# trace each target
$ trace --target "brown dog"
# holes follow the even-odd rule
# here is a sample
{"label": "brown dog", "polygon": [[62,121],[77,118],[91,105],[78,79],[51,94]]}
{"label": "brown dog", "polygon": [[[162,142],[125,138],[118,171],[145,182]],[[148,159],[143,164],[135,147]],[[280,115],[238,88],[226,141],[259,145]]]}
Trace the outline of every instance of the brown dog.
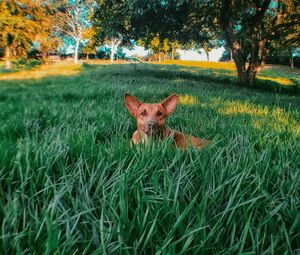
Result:
{"label": "brown dog", "polygon": [[197,148],[201,148],[210,143],[210,140],[201,139],[193,136],[187,135],[177,131],[169,129],[166,125],[166,119],[174,110],[176,106],[178,101],[178,97],[176,94],[172,94],[161,103],[150,104],[141,102],[135,97],[127,93],[125,95],[125,102],[126,106],[133,117],[136,118],[137,124],[137,130],[133,134],[132,138],[132,142],[136,145],[140,143],[147,143],[151,135],[156,139],[162,140],[171,136],[173,136],[174,142],[176,146],[182,150],[187,149],[189,145]]}

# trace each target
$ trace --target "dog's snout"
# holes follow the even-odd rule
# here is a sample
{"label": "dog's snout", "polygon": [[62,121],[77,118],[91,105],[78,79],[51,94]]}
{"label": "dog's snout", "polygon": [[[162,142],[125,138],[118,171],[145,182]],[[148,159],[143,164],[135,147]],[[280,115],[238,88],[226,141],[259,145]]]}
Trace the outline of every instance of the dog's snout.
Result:
{"label": "dog's snout", "polygon": [[150,121],[147,123],[149,129],[150,128],[157,128],[158,127],[158,123],[155,121]]}
{"label": "dog's snout", "polygon": [[150,121],[147,122],[144,127],[144,130],[146,134],[151,134],[149,133],[156,134],[158,131],[159,133],[160,128],[159,127],[159,123],[155,121],[150,120]]}

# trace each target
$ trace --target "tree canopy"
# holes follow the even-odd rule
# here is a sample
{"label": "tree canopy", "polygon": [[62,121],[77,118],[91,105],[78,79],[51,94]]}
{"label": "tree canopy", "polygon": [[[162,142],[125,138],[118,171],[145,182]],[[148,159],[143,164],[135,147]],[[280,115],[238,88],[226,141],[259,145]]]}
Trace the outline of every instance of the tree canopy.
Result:
{"label": "tree canopy", "polygon": [[269,0],[251,0],[247,1],[239,0],[189,0],[175,1],[171,0],[161,1],[157,0],[151,1],[135,0],[135,12],[132,18],[133,30],[137,37],[145,37],[149,41],[154,37],[156,33],[164,37],[181,42],[183,44],[188,44],[194,41],[201,44],[208,44],[212,39],[217,38],[225,41],[227,46],[231,49],[238,73],[240,83],[253,84],[256,75],[265,63],[265,58],[271,44],[289,36],[294,40],[294,46],[299,45],[300,3],[295,0],[279,0],[275,1]]}
{"label": "tree canopy", "polygon": [[31,1],[24,1],[26,0],[19,1],[7,0],[0,2],[0,46],[4,48],[6,63],[6,67],[10,68],[10,63],[11,55],[26,55],[26,51],[32,46],[32,42],[36,39],[36,36],[44,32],[44,27],[48,27],[50,22],[51,22],[47,12],[49,7],[47,3],[41,0]]}

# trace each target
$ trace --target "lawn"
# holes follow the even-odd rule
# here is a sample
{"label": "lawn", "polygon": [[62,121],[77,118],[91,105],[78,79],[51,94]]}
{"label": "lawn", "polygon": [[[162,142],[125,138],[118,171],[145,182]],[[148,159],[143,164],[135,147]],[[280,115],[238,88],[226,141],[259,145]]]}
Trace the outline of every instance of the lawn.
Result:
{"label": "lawn", "polygon": [[[300,95],[293,90],[277,89],[288,85],[279,83],[281,78],[298,84],[298,70],[291,72],[281,67],[273,67],[265,70],[261,75],[273,79],[259,82],[261,87],[250,89],[236,85],[233,71],[222,67],[204,67],[184,65],[183,61],[180,65],[135,64],[99,65],[85,64],[78,66],[59,64],[52,66],[43,66],[15,73],[0,74],[0,239],[0,254],[228,254],[299,254],[300,249]],[[168,122],[170,127],[203,138],[211,139],[213,144],[202,150],[190,149],[184,153],[164,142],[152,148],[131,149],[129,145],[130,138],[135,129],[135,123],[124,106],[123,97],[125,92],[129,92],[146,102],[160,101],[173,92],[180,96],[180,103]]]}

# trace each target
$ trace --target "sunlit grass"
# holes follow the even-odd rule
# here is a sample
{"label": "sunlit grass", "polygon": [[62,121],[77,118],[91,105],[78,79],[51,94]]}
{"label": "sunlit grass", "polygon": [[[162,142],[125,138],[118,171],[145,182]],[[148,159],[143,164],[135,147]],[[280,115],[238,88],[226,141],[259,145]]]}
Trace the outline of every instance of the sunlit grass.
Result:
{"label": "sunlit grass", "polygon": [[291,115],[291,112],[286,110],[279,107],[275,107],[271,109],[267,106],[259,106],[248,101],[241,102],[240,100],[225,100],[220,97],[214,97],[208,102],[199,102],[197,97],[190,95],[186,94],[184,95],[180,95],[180,104],[185,105],[199,105],[203,109],[212,109],[217,112],[225,116],[234,117],[238,117],[243,116],[247,117],[249,121],[248,125],[267,131],[268,130],[273,130],[271,131],[282,133],[287,131],[295,136],[300,138],[300,124],[299,120]]}
{"label": "sunlit grass", "polygon": [[288,79],[289,78],[279,77],[276,78],[263,76],[262,75],[258,75],[257,78],[261,80],[267,80],[272,81],[284,86],[288,86],[293,84],[292,80]]}
{"label": "sunlit grass", "polygon": [[51,76],[58,76],[56,75],[68,76],[78,74],[80,71],[80,65],[76,65],[71,61],[63,61],[55,64],[44,64],[30,70],[25,70],[17,72],[13,72],[4,74],[0,74],[0,80],[15,80],[34,79],[38,79]]}
{"label": "sunlit grass", "polygon": [[252,125],[257,128],[261,129],[270,130],[281,133],[286,131],[292,134],[296,137],[300,136],[300,123],[297,119],[292,116],[290,112],[278,107],[271,109],[266,106],[258,106],[252,103],[247,102],[233,101],[224,101],[219,98],[217,99],[213,99],[210,106],[215,109],[220,113],[224,115],[231,116],[236,116],[240,115],[249,116]]}
{"label": "sunlit grass", "polygon": [[246,102],[234,101],[225,101],[220,98],[214,98],[209,105],[215,109],[219,112],[224,115],[233,116],[248,116],[254,120],[255,120],[256,126],[257,127],[268,129],[269,128],[273,129],[279,132],[282,132],[287,130],[296,135],[299,135],[300,127],[300,123],[296,119],[292,117],[290,112],[283,109],[279,107],[275,107],[272,109],[266,106],[258,106],[254,104],[247,101]]}
{"label": "sunlit grass", "polygon": [[[236,67],[235,66],[234,62],[215,62],[201,61],[197,61],[169,60],[164,60],[166,61],[158,62],[154,62],[155,64],[166,65],[174,65],[190,67],[198,67],[203,69],[212,70],[212,74],[217,75],[233,77],[237,77]],[[293,82],[290,78],[284,77],[280,77],[280,73],[279,75],[278,72],[274,72],[275,74],[275,78],[273,73],[272,76],[267,75],[269,74],[268,70],[264,75],[264,71],[259,75],[257,77],[258,80],[264,80],[271,81],[284,86],[289,86],[293,84]],[[300,71],[299,73],[295,73],[295,77],[300,74]],[[194,71],[195,73],[198,71]],[[268,69],[270,68],[269,66]]]}
{"label": "sunlit grass", "polygon": [[[228,115],[243,114],[261,116],[265,116],[269,114],[269,108],[267,107],[258,107],[254,105],[249,103],[250,102],[245,102],[241,103],[240,101],[230,101],[232,102],[224,103],[223,101],[222,107],[217,111],[223,114]],[[216,100],[217,105],[219,102],[220,104],[219,100]]]}
{"label": "sunlit grass", "polygon": [[195,61],[177,60],[164,60],[166,61],[158,62],[154,62],[157,64],[163,64],[170,65],[174,64],[182,66],[193,67],[197,67],[209,69],[222,69],[226,70],[235,71],[236,70],[234,62],[217,62],[199,61]]}
{"label": "sunlit grass", "polygon": [[196,97],[191,95],[183,94],[185,95],[179,95],[179,104],[186,105],[193,105],[197,104],[198,101]]}

